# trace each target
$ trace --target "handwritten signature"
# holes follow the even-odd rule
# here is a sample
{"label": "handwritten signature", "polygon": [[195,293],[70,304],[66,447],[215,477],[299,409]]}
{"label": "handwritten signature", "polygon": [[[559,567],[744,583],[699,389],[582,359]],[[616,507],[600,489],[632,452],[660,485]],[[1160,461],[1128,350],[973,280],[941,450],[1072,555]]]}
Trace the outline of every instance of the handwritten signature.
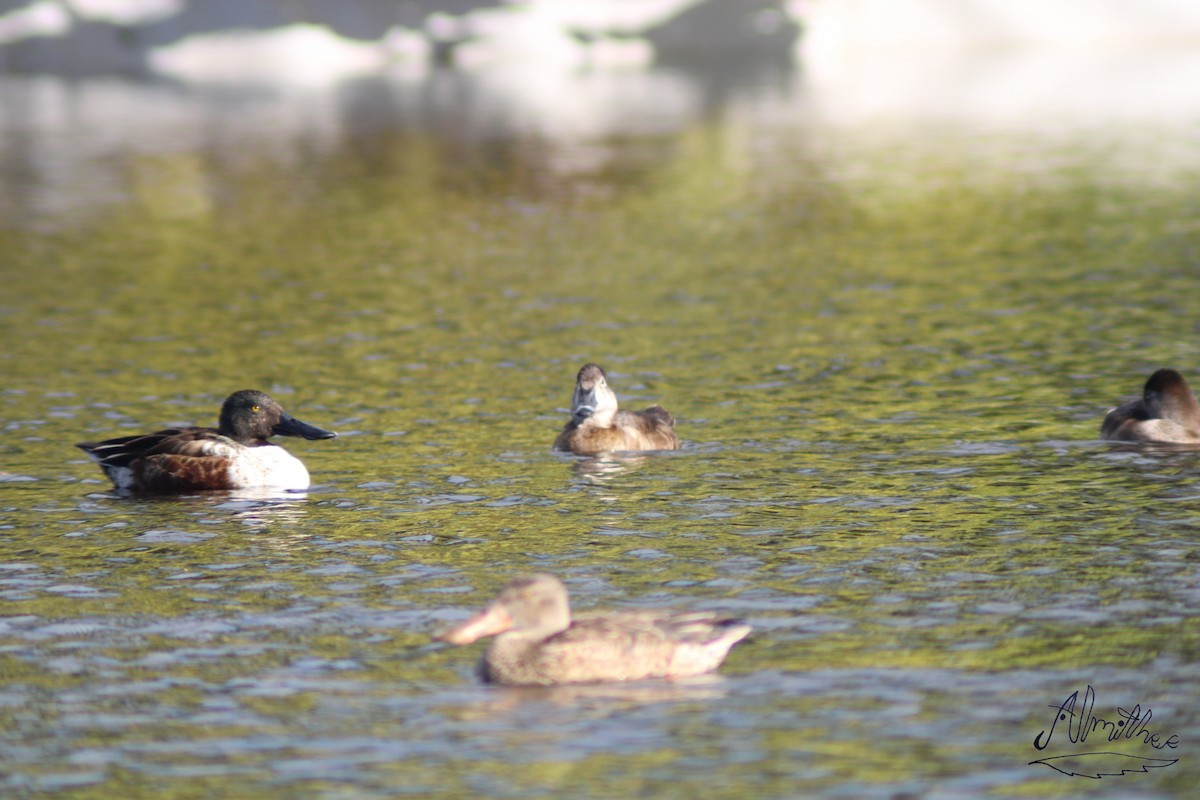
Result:
{"label": "handwritten signature", "polygon": [[[1073,744],[1085,743],[1090,735],[1097,735],[1112,743],[1127,740],[1138,740],[1156,750],[1175,749],[1179,746],[1179,735],[1165,736],[1148,728],[1154,712],[1137,704],[1129,709],[1117,708],[1117,719],[1111,720],[1095,715],[1095,689],[1088,685],[1081,701],[1078,691],[1073,692],[1059,705],[1049,705],[1056,711],[1049,727],[1041,731],[1034,739],[1034,748],[1040,751],[1048,747],[1060,723],[1065,723],[1066,735]],[[1135,772],[1146,772],[1151,768],[1162,768],[1176,763],[1179,759],[1147,758],[1131,754],[1106,751],[1081,753],[1043,758],[1028,763],[1042,764],[1070,776],[1080,776],[1098,779],[1106,775],[1112,776]]]}

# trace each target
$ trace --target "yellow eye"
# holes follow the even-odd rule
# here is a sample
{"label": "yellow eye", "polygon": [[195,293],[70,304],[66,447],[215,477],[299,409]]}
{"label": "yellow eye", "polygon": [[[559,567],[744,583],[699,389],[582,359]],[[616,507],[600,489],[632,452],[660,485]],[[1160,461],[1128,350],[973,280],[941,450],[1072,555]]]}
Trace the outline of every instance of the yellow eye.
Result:
{"label": "yellow eye", "polygon": [[251,411],[255,413],[257,413],[261,410],[260,406],[256,404],[251,406]]}

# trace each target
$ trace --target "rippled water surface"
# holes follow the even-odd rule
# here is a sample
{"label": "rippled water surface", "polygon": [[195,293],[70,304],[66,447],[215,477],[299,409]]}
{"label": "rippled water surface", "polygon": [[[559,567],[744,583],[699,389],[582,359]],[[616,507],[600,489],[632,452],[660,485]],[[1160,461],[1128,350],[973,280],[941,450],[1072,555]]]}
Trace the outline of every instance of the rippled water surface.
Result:
{"label": "rippled water surface", "polygon": [[[577,80],[586,117],[559,119],[452,75],[407,88],[367,83],[318,99],[131,84],[4,79],[0,96],[27,113],[2,123],[0,421],[0,791],[7,797],[952,797],[1189,796],[1200,776],[1200,465],[1194,452],[1119,449],[1096,442],[1100,418],[1163,364],[1199,381],[1200,160],[1193,149],[1200,113],[1145,121],[1001,124],[959,119],[824,115],[796,75],[750,75],[731,85],[654,72]],[[479,647],[453,648],[430,639],[528,569],[562,575],[577,606],[691,606],[742,615],[757,629],[710,680],[530,691],[479,686],[471,672]],[[335,441],[283,443],[307,463],[316,484],[306,497],[119,498],[72,443],[180,423],[211,424],[226,393],[264,388],[301,419],[342,433]],[[582,459],[549,453],[580,364],[601,362],[625,405],[661,402],[678,417],[682,451],[636,458]],[[1122,739],[1123,752],[1178,764],[1104,780],[1069,777],[1029,761],[1118,745],[1071,744],[1061,730],[1044,752],[1032,746],[1066,696],[1091,684],[1101,718],[1140,703],[1171,750]]]}

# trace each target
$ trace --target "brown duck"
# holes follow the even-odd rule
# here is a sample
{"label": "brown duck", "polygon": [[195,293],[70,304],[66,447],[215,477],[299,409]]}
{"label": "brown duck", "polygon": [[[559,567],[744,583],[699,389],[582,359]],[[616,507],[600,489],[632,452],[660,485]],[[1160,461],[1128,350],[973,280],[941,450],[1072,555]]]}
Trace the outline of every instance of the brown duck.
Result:
{"label": "brown duck", "polygon": [[1106,440],[1145,443],[1200,444],[1200,405],[1182,376],[1174,369],[1158,369],[1146,382],[1142,397],[1130,401],[1108,412],[1102,424],[1101,438]]}
{"label": "brown duck", "polygon": [[585,455],[616,451],[671,450],[679,449],[679,441],[674,431],[674,420],[670,413],[657,404],[636,412],[619,410],[616,395],[608,384],[605,371],[593,362],[583,366],[578,373],[571,406],[572,417],[554,442],[553,449]]}
{"label": "brown duck", "polygon": [[539,574],[512,581],[485,610],[437,638],[453,644],[464,645],[495,634],[478,667],[481,678],[487,682],[511,685],[546,685],[624,681],[652,678],[681,678],[711,672],[719,666],[732,646],[746,636],[752,628],[729,618],[706,612],[636,611],[592,612],[571,616],[566,588],[554,576]]}

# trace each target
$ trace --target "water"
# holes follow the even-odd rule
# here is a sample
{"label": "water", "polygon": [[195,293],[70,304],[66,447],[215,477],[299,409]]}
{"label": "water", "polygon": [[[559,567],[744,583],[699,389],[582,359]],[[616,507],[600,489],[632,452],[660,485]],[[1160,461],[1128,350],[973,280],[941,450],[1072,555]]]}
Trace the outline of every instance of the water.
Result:
{"label": "water", "polygon": [[[563,107],[523,105],[486,81],[440,73],[421,83],[362,82],[330,95],[6,77],[1,93],[27,112],[2,123],[3,372],[0,501],[0,788],[11,797],[744,797],[1189,796],[1198,776],[1200,542],[1195,453],[1112,448],[1095,441],[1104,410],[1137,393],[1153,367],[1172,364],[1196,381],[1197,105],[1142,119],[941,117],[831,113],[800,73],[740,76],[729,84],[656,72],[575,76]],[[534,569],[564,576],[576,606],[694,606],[742,615],[757,628],[712,680],[530,691],[478,686],[471,671],[479,650],[430,642],[516,574]],[[176,423],[211,423],[225,394],[249,386],[271,392],[297,417],[342,434],[331,442],[283,442],[307,463],[316,483],[307,497],[118,498],[72,443]],[[684,450],[652,457],[586,460],[550,453],[579,365],[599,361],[626,406],[660,402],[677,415]],[[1046,752],[1032,746],[1060,702],[1091,683],[1102,718],[1140,702],[1154,732],[1181,738],[1175,750],[1124,745],[1134,755],[1180,759],[1176,765],[1094,782],[1027,762],[1077,751],[1061,735]]]}

